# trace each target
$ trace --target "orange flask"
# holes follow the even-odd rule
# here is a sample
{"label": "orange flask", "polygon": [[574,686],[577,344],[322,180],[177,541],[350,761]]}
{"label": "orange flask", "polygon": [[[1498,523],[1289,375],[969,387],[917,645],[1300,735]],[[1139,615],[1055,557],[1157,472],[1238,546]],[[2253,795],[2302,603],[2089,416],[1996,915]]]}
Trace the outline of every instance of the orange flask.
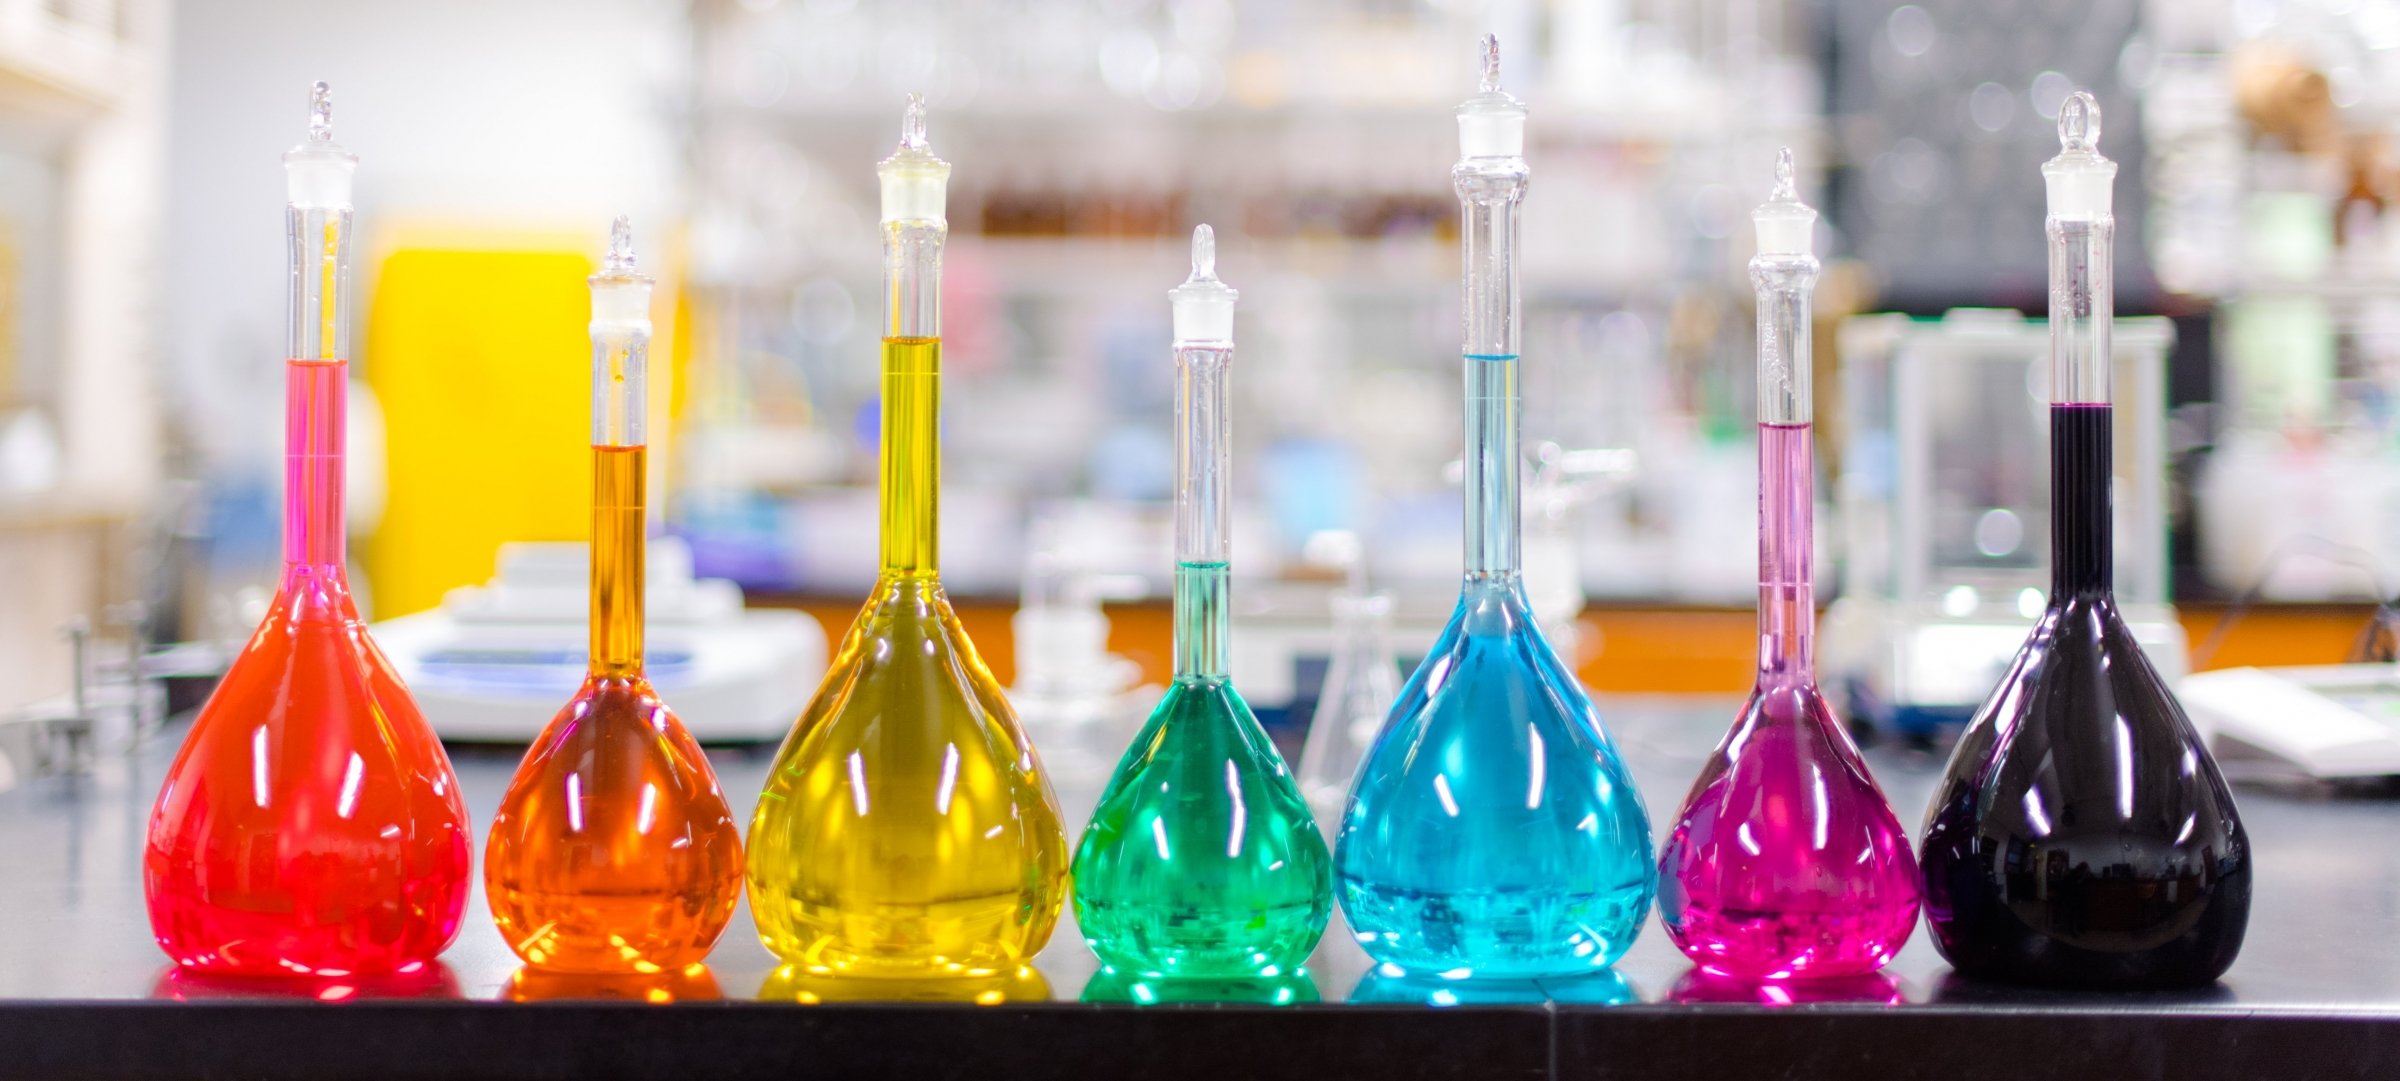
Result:
{"label": "orange flask", "polygon": [[651,279],[634,272],[628,224],[619,218],[605,268],[593,278],[594,398],[591,658],[586,682],[537,738],[511,783],[492,828],[485,861],[486,893],[495,919],[511,949],[533,967],[564,972],[650,974],[681,969],[705,958],[729,921],[742,886],[741,834],[700,746],[654,691],[643,672],[646,360]]}

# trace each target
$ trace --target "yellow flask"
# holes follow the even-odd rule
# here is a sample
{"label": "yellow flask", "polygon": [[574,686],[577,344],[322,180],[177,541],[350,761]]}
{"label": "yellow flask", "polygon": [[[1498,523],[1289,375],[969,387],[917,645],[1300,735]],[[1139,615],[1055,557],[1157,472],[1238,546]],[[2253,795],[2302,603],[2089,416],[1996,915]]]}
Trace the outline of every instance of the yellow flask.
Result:
{"label": "yellow flask", "polygon": [[939,345],[939,264],[946,228],[940,208],[949,166],[925,149],[922,105],[912,98],[899,151],[882,163],[888,332],[883,347],[881,488],[883,564],[872,595],[839,646],[823,684],[780,749],[751,824],[747,865],[749,902],[765,946],[802,973],[910,978],[937,976],[986,977],[1015,970],[1048,941],[1065,896],[1067,856],[1061,816],[1025,732],[961,626],[941,587],[937,572]]}

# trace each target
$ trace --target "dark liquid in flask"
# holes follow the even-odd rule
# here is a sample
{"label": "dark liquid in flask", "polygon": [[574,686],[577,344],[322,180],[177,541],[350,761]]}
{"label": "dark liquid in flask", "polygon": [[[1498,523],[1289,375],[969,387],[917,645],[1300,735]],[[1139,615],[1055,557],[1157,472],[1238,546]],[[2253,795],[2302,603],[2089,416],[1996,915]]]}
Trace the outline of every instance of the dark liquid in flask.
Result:
{"label": "dark liquid in flask", "polygon": [[2161,989],[2210,983],[2231,966],[2245,932],[2251,892],[2251,853],[2227,784],[2176,700],[2139,649],[2111,593],[2110,414],[2107,405],[2054,405],[2051,416],[2054,584],[2050,604],[2001,684],[1963,735],[1929,813],[1922,854],[1928,922],[1941,953],[1965,975],[2055,986]]}

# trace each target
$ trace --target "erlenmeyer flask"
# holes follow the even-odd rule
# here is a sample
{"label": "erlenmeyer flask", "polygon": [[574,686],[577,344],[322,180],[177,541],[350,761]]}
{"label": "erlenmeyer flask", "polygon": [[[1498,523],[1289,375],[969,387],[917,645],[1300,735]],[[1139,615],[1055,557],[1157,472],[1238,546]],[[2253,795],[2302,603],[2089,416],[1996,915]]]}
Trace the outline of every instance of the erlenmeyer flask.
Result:
{"label": "erlenmeyer flask", "polygon": [[1779,157],[1775,195],[1755,212],[1760,253],[1749,264],[1758,299],[1760,583],[1758,676],[1752,697],[1688,794],[1661,858],[1661,921],[1680,949],[1706,970],[1749,979],[1836,978],[1873,972],[1894,957],[1915,927],[1919,898],[1916,868],[1905,832],[1818,687],[1814,665],[1813,476],[1809,293],[1818,272],[1809,237],[1817,214],[1797,199],[1789,150]]}
{"label": "erlenmeyer flask", "polygon": [[1398,696],[1399,672],[1390,644],[1393,602],[1389,593],[1363,593],[1346,589],[1330,598],[1334,636],[1333,651],[1308,729],[1299,772],[1301,789],[1320,825],[1330,837],[1338,830],[1349,792],[1363,758]]}
{"label": "erlenmeyer flask", "polygon": [[2043,166],[2049,199],[2051,377],[2052,587],[2049,605],[1999,686],[1963,733],[1930,810],[1922,848],[1928,921],[1941,952],[1964,975],[2059,986],[2161,988],[2210,984],[2232,964],[2244,936],[2251,892],[2251,852],[2229,788],[2204,744],[2124,623],[2113,598],[2111,359],[2113,220],[2109,200],[2116,166],[2096,153],[2100,117],[2090,95],[2078,91],[2060,108],[2061,153]]}
{"label": "erlenmeyer flask", "polygon": [[1656,882],[1649,823],[1634,785],[1589,699],[1534,625],[1521,580],[1515,246],[1527,168],[1521,155],[1524,108],[1498,89],[1497,45],[1487,36],[1482,92],[1458,110],[1463,157],[1452,173],[1463,204],[1466,281],[1466,573],[1458,608],[1425,660],[1408,681],[1356,780],[1338,839],[1337,866],[1346,921],[1367,953],[1402,970],[1490,977],[1564,976],[1610,965],[1632,943],[1647,913]]}
{"label": "erlenmeyer flask", "polygon": [[1212,229],[1202,224],[1194,233],[1192,278],[1172,292],[1178,397],[1174,680],[1110,778],[1078,847],[1073,867],[1077,921],[1088,945],[1107,965],[1137,976],[1228,977],[1272,976],[1298,968],[1322,934],[1331,912],[1330,860],[1325,842],[1275,747],[1229,679],[1229,382],[1235,291],[1216,278]]}
{"label": "erlenmeyer flask", "polygon": [[926,150],[922,104],[912,99],[900,149],[881,165],[888,307],[883,355],[882,567],[871,597],[845,636],[823,682],[778,753],[750,828],[747,879],[752,913],[768,949],[805,971],[910,976],[987,976],[1012,970],[1047,942],[1065,897],[1066,845],[1057,806],[1029,741],[945,598],[936,567],[938,465],[939,265],[946,228],[942,207],[949,165]]}
{"label": "erlenmeyer flask", "polygon": [[329,94],[317,83],[308,141],[285,155],[291,199],[287,209],[291,288],[288,348],[285,566],[271,610],[201,711],[165,779],[148,827],[143,880],[152,928],[161,947],[181,966],[226,974],[347,977],[404,971],[430,962],[456,935],[472,872],[466,813],[449,759],[385,657],[370,640],[349,591],[344,562],[343,479],[352,214],[349,187],[356,158],[331,141]]}
{"label": "erlenmeyer flask", "polygon": [[543,969],[588,973],[654,974],[700,963],[722,933],[740,896],[742,865],[739,828],[699,745],[651,687],[644,669],[647,357],[651,279],[635,272],[629,222],[618,218],[603,271],[592,278],[594,468],[589,672],[581,688],[537,737],[504,795],[487,843],[484,872],[487,899],[505,941],[525,962]]}

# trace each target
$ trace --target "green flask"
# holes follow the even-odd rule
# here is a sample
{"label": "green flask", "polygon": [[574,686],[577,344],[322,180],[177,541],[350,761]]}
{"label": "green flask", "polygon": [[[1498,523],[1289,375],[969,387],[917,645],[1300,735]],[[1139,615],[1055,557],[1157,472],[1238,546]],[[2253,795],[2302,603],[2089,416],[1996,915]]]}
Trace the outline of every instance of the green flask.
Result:
{"label": "green flask", "polygon": [[1170,294],[1175,316],[1178,415],[1174,681],[1118,765],[1078,846],[1073,865],[1075,911],[1084,939],[1103,962],[1124,974],[1154,978],[1272,977],[1296,970],[1323,933],[1332,905],[1329,851],[1285,763],[1228,677],[1227,379],[1235,292],[1215,277],[1213,233],[1203,224],[1194,234],[1192,278]]}

